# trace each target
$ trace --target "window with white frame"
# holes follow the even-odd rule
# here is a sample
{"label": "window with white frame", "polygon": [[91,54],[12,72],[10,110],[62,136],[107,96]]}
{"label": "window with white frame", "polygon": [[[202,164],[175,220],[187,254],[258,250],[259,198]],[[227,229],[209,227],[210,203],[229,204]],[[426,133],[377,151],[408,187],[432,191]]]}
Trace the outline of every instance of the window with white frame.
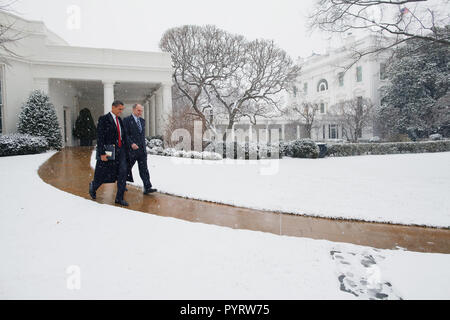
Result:
{"label": "window with white frame", "polygon": [[307,94],[308,88],[308,84],[306,81],[303,86],[303,90],[305,95]]}
{"label": "window with white frame", "polygon": [[359,65],[356,69],[356,81],[358,82],[362,82],[362,67],[360,66]]}
{"label": "window with white frame", "polygon": [[380,63],[380,80],[384,80],[387,79],[386,70],[386,63]]}
{"label": "window with white frame", "polygon": [[325,103],[321,102],[319,105],[319,111],[321,114],[325,114],[326,112],[326,108]]}
{"label": "window with white frame", "polygon": [[338,75],[338,79],[339,87],[343,87],[344,85],[344,72],[340,72]]}
{"label": "window with white frame", "polygon": [[338,125],[336,124],[329,124],[329,139],[338,139]]}
{"label": "window with white frame", "polygon": [[294,85],[293,88],[293,93],[294,97],[297,97],[297,92],[298,90],[296,85]]}

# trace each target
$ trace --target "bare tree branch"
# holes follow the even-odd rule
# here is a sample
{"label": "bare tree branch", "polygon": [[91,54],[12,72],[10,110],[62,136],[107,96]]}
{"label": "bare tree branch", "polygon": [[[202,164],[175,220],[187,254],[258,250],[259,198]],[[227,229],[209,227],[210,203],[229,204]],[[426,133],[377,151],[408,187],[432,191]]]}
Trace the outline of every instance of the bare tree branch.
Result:
{"label": "bare tree branch", "polygon": [[[420,39],[433,43],[439,43],[450,46],[450,38],[444,33],[437,32],[438,28],[450,24],[450,17],[448,13],[448,0],[443,1],[441,8],[431,8],[428,0],[317,0],[314,11],[309,16],[309,26],[312,30],[316,29],[332,33],[343,34],[353,31],[365,31],[382,39],[379,43],[377,48],[369,48],[353,54],[352,59],[356,62],[367,54],[389,50],[410,39]],[[346,70],[351,67],[346,65]]]}

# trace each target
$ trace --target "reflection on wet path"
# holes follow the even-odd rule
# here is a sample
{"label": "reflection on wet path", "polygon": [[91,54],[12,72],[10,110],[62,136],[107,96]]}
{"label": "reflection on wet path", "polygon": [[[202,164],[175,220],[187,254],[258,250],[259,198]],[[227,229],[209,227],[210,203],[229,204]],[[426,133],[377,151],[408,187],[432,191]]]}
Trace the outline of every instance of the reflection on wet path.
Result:
{"label": "reflection on wet path", "polygon": [[[234,228],[268,232],[276,234],[351,243],[385,249],[393,249],[398,246],[411,251],[428,252],[450,253],[450,230],[442,229],[374,223],[318,218],[249,209],[214,203],[189,199],[158,193],[150,195],[143,195],[140,188],[128,185],[129,190],[125,195],[125,199],[131,205],[126,209],[140,211],[161,216],[168,216],[193,222],[199,222]],[[93,171],[90,165],[91,154],[93,149],[89,147],[74,147],[64,149],[54,155],[39,168],[39,176],[46,182],[57,188],[92,201],[88,193],[88,186],[93,177]],[[97,202],[106,204],[114,205],[116,184],[104,184],[97,191]]]}

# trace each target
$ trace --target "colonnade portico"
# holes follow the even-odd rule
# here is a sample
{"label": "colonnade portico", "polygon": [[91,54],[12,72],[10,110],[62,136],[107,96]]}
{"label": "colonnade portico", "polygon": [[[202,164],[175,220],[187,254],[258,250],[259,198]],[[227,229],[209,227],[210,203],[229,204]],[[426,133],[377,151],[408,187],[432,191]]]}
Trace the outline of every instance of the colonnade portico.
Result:
{"label": "colonnade portico", "polygon": [[[166,132],[166,125],[172,112],[172,83],[168,82],[149,82],[141,81],[137,82],[105,79],[101,80],[88,79],[90,80],[73,79],[49,78],[37,77],[33,79],[33,89],[38,89],[49,95],[52,102],[56,102],[56,110],[62,131],[68,137],[64,145],[74,145],[74,141],[72,135],[72,128],[75,120],[78,116],[81,109],[86,108],[90,110],[95,122],[98,121],[98,117],[111,111],[111,106],[114,100],[121,100],[126,106],[123,116],[131,115],[131,105],[138,103],[144,107],[143,117],[146,123],[145,135],[148,137],[158,135],[165,136]],[[68,97],[62,102],[62,97]]]}
{"label": "colonnade portico", "polygon": [[20,106],[26,101],[33,90],[41,90],[47,94],[55,108],[57,118],[65,139],[64,146],[76,146],[80,140],[71,132],[81,109],[89,109],[95,123],[101,115],[110,111],[112,102],[116,99],[123,101],[126,105],[124,116],[130,115],[130,104],[139,103],[145,107],[144,117],[147,122],[147,134],[164,134],[166,120],[172,109],[171,91],[173,70],[171,54],[167,52],[154,52],[125,50],[114,48],[96,48],[72,46],[45,26],[42,21],[28,20],[6,12],[0,12],[1,21],[14,21],[7,33],[13,35],[19,33],[24,35],[17,40],[17,56],[4,56],[8,67],[1,70],[1,120],[0,133],[13,133],[17,131],[16,126],[20,112]]}
{"label": "colonnade portico", "polygon": [[[168,118],[172,111],[172,83],[161,83],[141,103],[144,108],[144,112],[143,117],[146,123],[146,136],[164,135]],[[109,80],[102,80],[103,86],[104,114],[110,112],[112,103],[116,99],[114,91],[114,85],[117,81]],[[124,100],[125,104],[128,101]]]}

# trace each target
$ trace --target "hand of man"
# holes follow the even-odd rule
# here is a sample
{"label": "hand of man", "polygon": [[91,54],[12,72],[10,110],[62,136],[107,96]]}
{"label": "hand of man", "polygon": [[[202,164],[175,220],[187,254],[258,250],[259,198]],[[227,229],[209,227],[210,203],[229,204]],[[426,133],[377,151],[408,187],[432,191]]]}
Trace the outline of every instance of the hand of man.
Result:
{"label": "hand of man", "polygon": [[105,162],[108,161],[106,153],[105,155],[101,155],[101,160]]}
{"label": "hand of man", "polygon": [[140,148],[135,144],[133,143],[131,146],[133,150],[136,150]]}

